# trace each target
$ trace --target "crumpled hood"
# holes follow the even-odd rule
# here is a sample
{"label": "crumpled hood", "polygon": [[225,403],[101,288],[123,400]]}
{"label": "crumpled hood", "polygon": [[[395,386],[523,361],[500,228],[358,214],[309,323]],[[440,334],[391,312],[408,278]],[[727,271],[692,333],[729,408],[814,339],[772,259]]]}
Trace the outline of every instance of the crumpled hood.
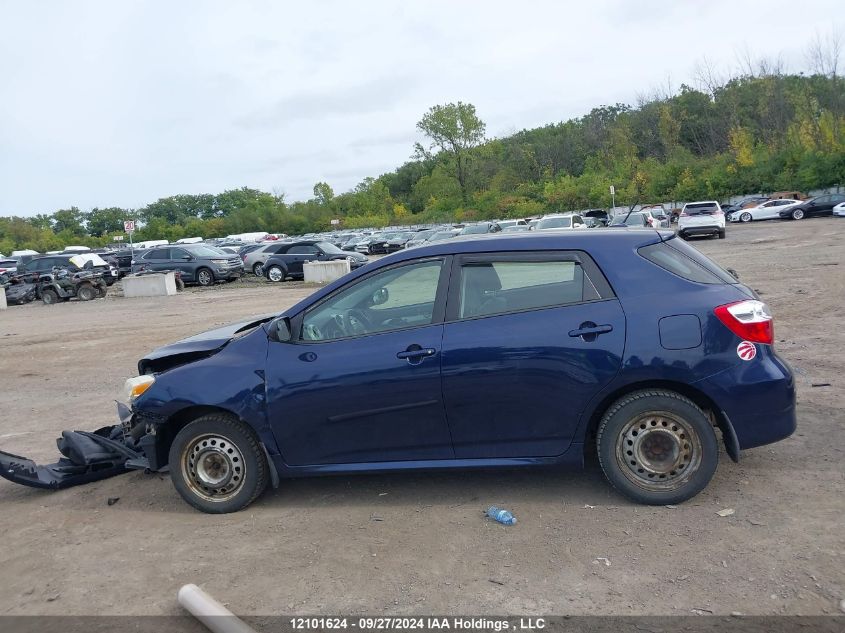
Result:
{"label": "crumpled hood", "polygon": [[273,313],[230,324],[201,333],[158,348],[149,353],[138,362],[139,374],[161,371],[165,369],[210,355],[223,347],[239,333],[250,330],[272,319],[277,315]]}

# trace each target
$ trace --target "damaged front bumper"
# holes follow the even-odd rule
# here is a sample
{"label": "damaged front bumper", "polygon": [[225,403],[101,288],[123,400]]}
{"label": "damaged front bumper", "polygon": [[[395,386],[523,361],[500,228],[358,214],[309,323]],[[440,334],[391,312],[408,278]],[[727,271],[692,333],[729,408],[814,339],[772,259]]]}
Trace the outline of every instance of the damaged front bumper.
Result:
{"label": "damaged front bumper", "polygon": [[125,405],[118,403],[119,424],[101,428],[93,432],[81,431],[63,431],[61,437],[56,440],[58,449],[62,455],[54,464],[38,465],[30,459],[0,450],[0,476],[15,483],[37,488],[56,490],[104,479],[135,469],[149,469],[149,462],[144,453],[144,437],[134,439],[132,432],[133,412]]}

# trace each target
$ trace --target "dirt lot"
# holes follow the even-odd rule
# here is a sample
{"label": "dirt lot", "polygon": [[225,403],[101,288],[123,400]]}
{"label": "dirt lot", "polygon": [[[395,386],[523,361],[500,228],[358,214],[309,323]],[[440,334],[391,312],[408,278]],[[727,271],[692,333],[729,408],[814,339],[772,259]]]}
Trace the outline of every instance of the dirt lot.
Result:
{"label": "dirt lot", "polygon": [[[694,242],[701,250],[740,273],[773,307],[779,351],[794,365],[799,381],[799,430],[786,442],[745,452],[739,465],[723,456],[716,477],[705,492],[678,508],[635,506],[613,491],[592,463],[585,474],[531,471],[386,475],[288,481],[243,512],[225,516],[201,515],[182,502],[166,477],[134,473],[52,494],[0,481],[0,569],[0,614],[181,614],[174,597],[181,584],[195,581],[241,614],[338,613],[689,614],[693,608],[723,614],[834,614],[845,595],[845,333],[840,321],[845,295],[845,221],[832,218],[791,223],[772,222],[729,227],[728,239]],[[282,309],[310,292],[301,285],[232,284],[225,287],[191,290],[166,300],[116,298],[48,307],[33,304],[0,312],[0,447],[44,461],[56,457],[53,439],[65,428],[91,429],[115,421],[113,400],[140,356],[158,345],[246,316]],[[507,528],[481,518],[482,508],[501,503],[519,517],[517,526]],[[735,508],[733,517],[716,516],[723,508]]]}

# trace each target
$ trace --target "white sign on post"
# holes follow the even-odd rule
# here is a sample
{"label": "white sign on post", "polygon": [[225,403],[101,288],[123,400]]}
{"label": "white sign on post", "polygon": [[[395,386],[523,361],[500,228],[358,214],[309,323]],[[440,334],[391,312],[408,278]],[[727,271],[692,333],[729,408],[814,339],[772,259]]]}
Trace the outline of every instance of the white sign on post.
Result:
{"label": "white sign on post", "polygon": [[134,220],[127,220],[123,222],[125,232],[130,233],[134,232],[135,228],[135,224]]}
{"label": "white sign on post", "polygon": [[338,219],[333,219],[330,221],[331,225],[338,225],[340,224],[340,220]]}
{"label": "white sign on post", "polygon": [[610,193],[612,196],[615,195],[615,189],[614,185],[610,185]]}

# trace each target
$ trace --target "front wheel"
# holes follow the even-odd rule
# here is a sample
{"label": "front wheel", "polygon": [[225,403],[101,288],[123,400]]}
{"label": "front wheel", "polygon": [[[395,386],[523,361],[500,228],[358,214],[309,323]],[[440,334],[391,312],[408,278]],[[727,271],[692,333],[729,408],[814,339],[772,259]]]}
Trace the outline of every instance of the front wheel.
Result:
{"label": "front wheel", "polygon": [[609,408],[600,422],[597,433],[597,445],[599,460],[606,477],[612,485],[634,501],[652,505],[674,504],[688,500],[704,489],[714,475],[718,462],[718,444],[715,432],[709,420],[702,410],[689,399],[672,391],[655,389],[634,392],[623,397]]}
{"label": "front wheel", "polygon": [[252,429],[233,417],[222,413],[213,413],[201,417],[188,424],[176,435],[169,453],[169,466],[173,485],[185,501],[197,509],[209,513],[228,513],[243,509],[258,497],[266,487],[269,479],[269,469],[265,453]]}
{"label": "front wheel", "polygon": [[58,302],[59,298],[57,293],[51,289],[46,289],[41,291],[41,296],[42,302],[46,305],[52,305]]}
{"label": "front wheel", "polygon": [[740,216],[740,221],[744,223],[751,222],[753,218],[752,219],[752,215],[748,212],[743,212]]}
{"label": "front wheel", "polygon": [[804,218],[804,211],[801,209],[796,209],[792,211],[791,217],[795,220],[800,220]]}
{"label": "front wheel", "polygon": [[214,281],[214,277],[212,271],[206,268],[200,268],[197,272],[197,281],[199,285],[204,286],[209,286],[213,285]]}

